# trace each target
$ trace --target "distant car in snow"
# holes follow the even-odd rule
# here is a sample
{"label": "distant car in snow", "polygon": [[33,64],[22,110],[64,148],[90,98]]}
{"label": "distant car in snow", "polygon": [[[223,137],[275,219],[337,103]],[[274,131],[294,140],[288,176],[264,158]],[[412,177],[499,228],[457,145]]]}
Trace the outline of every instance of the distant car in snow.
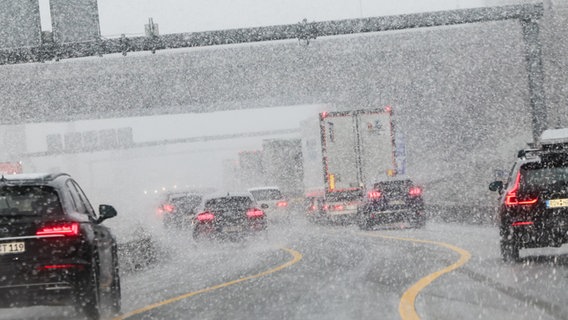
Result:
{"label": "distant car in snow", "polygon": [[177,191],[165,194],[157,210],[157,214],[161,217],[163,224],[166,228],[185,229],[190,227],[194,216],[197,212],[197,207],[202,203],[204,196],[207,192],[190,191],[186,192]]}
{"label": "distant car in snow", "polygon": [[283,195],[278,187],[257,187],[255,188],[249,188],[248,190],[252,195],[254,199],[259,205],[264,206],[264,210],[267,216],[267,220],[273,221],[288,222],[290,219],[291,210],[289,210],[289,203],[287,199]]}
{"label": "distant car in snow", "polygon": [[358,209],[357,216],[357,222],[359,227],[364,230],[369,229],[376,225],[381,226],[389,226],[393,224],[404,224],[414,227],[420,227],[424,226],[426,222],[426,218],[424,210],[424,201],[422,196],[423,188],[406,177],[398,177],[374,183],[371,189],[368,191],[365,199]]}
{"label": "distant car in snow", "polygon": [[229,240],[234,241],[243,239],[248,236],[254,235],[265,231],[267,227],[267,222],[265,212],[260,208],[266,208],[265,205],[258,206],[250,194],[244,193],[242,194],[229,194],[212,197],[205,199],[198,214],[193,218],[193,237],[195,241],[210,240]]}

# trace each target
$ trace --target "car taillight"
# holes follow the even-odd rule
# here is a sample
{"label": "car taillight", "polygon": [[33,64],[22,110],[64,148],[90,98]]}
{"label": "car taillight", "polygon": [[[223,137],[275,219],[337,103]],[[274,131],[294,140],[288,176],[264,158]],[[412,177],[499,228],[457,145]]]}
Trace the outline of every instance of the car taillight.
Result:
{"label": "car taillight", "polygon": [[277,207],[285,207],[289,204],[285,201],[280,201],[276,203]]}
{"label": "car taillight", "polygon": [[215,215],[209,212],[203,212],[199,214],[198,213],[197,217],[196,217],[199,222],[203,222],[203,223],[207,222],[211,222],[215,219]]}
{"label": "car taillight", "polygon": [[333,205],[333,207],[332,207],[334,211],[342,211],[344,210],[344,206],[339,204],[337,205]]}
{"label": "car taillight", "polygon": [[41,236],[75,236],[79,235],[79,223],[75,222],[69,223],[61,223],[52,225],[44,226],[36,231],[36,235]]}
{"label": "car taillight", "polygon": [[165,204],[164,206],[163,204],[163,209],[165,212],[169,212],[170,213],[174,211],[175,209],[175,207],[173,205],[169,204]]}
{"label": "car taillight", "polygon": [[309,211],[316,211],[317,210],[317,206],[316,205],[312,205],[309,207]]}
{"label": "car taillight", "polygon": [[505,199],[505,205],[507,206],[524,205],[530,205],[535,204],[538,200],[538,198],[527,199],[519,201],[517,197],[517,192],[519,187],[520,179],[520,172],[518,172],[516,178],[515,183],[512,189],[506,194]]}
{"label": "car taillight", "polygon": [[372,200],[375,200],[380,198],[381,196],[381,192],[377,190],[373,190],[373,191],[368,192],[368,198]]}
{"label": "car taillight", "polygon": [[80,269],[84,269],[84,265],[74,264],[55,264],[53,265],[46,265],[38,266],[37,269],[38,270],[40,271],[45,270],[67,269],[76,268]]}
{"label": "car taillight", "polygon": [[417,197],[421,195],[422,194],[422,190],[421,188],[416,186],[411,186],[409,190],[409,195],[412,197]]}
{"label": "car taillight", "polygon": [[259,209],[253,208],[254,209],[249,209],[247,212],[247,217],[250,218],[260,218],[264,217],[264,213],[263,211]]}

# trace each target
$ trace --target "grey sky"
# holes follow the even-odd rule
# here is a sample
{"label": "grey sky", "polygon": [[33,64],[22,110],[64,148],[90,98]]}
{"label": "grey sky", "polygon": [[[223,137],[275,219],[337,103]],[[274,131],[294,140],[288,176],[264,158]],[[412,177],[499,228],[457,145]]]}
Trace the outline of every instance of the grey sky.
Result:
{"label": "grey sky", "polygon": [[[211,0],[98,0],[99,12],[102,35],[106,37],[118,36],[123,33],[131,35],[140,35],[144,33],[144,25],[151,16],[157,24],[161,34],[271,25],[295,23],[305,18],[311,21],[321,21],[339,19],[392,15],[406,13],[446,10],[461,8],[478,7],[486,4],[487,0],[399,0],[395,1],[375,0]],[[48,0],[40,0],[42,15],[42,23],[44,30],[51,29],[45,14],[48,10]]]}

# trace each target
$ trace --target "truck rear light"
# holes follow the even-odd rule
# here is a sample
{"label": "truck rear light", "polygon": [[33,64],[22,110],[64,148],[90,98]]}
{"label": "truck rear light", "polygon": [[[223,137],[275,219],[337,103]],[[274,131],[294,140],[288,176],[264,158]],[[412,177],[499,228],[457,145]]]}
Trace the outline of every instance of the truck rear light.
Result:
{"label": "truck rear light", "polygon": [[281,201],[277,202],[277,207],[285,207],[289,204],[285,201]]}
{"label": "truck rear light", "polygon": [[251,209],[250,208],[247,212],[247,217],[250,218],[262,218],[264,217],[264,213],[262,210],[255,208]]}
{"label": "truck rear light", "polygon": [[202,223],[211,222],[215,219],[215,215],[209,212],[201,212],[203,213],[199,213],[196,218],[198,221]]}
{"label": "truck rear light", "polygon": [[412,197],[417,197],[421,195],[422,194],[422,190],[421,188],[416,186],[411,186],[409,190],[409,195]]}
{"label": "truck rear light", "polygon": [[368,198],[372,200],[375,200],[380,198],[381,196],[381,192],[377,190],[373,190],[368,193]]}
{"label": "truck rear light", "polygon": [[36,231],[36,235],[41,236],[75,236],[79,235],[79,222],[66,222],[57,224],[44,226],[40,228]]}
{"label": "truck rear light", "polygon": [[515,183],[512,189],[506,194],[505,199],[505,205],[507,206],[524,205],[530,205],[534,204],[538,201],[538,197],[521,200],[520,201],[517,197],[517,192],[519,187],[520,179],[520,172],[518,172],[516,178]]}

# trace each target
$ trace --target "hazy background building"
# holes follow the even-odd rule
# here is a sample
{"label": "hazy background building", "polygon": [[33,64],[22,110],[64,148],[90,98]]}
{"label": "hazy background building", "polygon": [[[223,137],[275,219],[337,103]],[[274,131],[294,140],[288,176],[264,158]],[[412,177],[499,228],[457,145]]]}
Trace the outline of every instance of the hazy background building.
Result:
{"label": "hazy background building", "polygon": [[2,0],[0,3],[0,49],[11,48],[16,48],[38,46],[41,42],[41,28],[39,6],[38,0]]}
{"label": "hazy background building", "polygon": [[68,43],[94,41],[100,38],[100,30],[97,0],[75,0],[71,1],[65,0],[50,0],[50,9],[52,24],[52,29],[54,42],[59,43]]}

